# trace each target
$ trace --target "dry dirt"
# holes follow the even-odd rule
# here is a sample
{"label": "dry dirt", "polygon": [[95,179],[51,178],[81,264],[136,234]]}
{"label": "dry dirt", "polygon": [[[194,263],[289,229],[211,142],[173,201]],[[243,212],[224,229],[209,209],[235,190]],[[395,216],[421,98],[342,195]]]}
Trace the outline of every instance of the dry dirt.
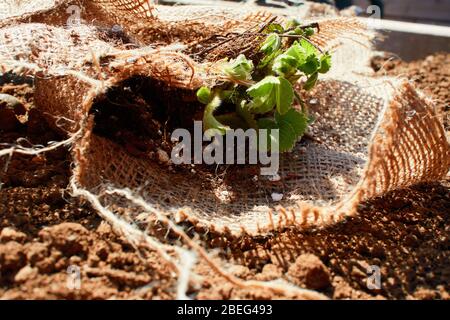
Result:
{"label": "dry dirt", "polygon": [[[449,299],[450,263],[449,217],[450,207],[450,180],[433,184],[416,186],[408,190],[397,191],[362,205],[357,216],[325,230],[304,232],[288,231],[257,239],[224,239],[209,235],[202,238],[205,246],[231,248],[221,255],[235,265],[228,270],[244,279],[273,280],[281,277],[298,285],[316,290],[336,299],[354,298],[359,299]],[[32,157],[15,155],[8,161],[0,162],[0,177],[4,184],[0,192],[0,297],[6,299],[96,299],[119,298],[169,299],[175,297],[176,282],[156,254],[144,262],[126,240],[114,234],[110,227],[82,200],[72,198],[66,188],[70,174],[69,150],[62,149],[40,156]],[[435,100],[446,117],[446,129],[449,129],[450,104],[448,92],[450,54],[438,54],[410,64],[379,58],[373,60],[373,68],[381,74],[386,71],[390,75],[405,75],[414,79],[419,88]],[[18,120],[7,124],[10,128],[0,132],[0,143],[13,143],[20,137],[23,145],[43,143],[61,138],[46,127],[39,114],[33,111],[32,90],[29,85],[5,84],[0,87],[0,92],[13,94],[23,102],[28,111],[28,116],[20,115]],[[188,292],[191,297],[199,299],[230,299],[243,298],[260,299],[283,298],[262,290],[245,290],[234,287],[215,274],[207,266],[199,265],[198,272],[205,277],[200,287],[191,287]],[[380,266],[382,286],[380,290],[368,290],[366,284],[366,268],[371,265]],[[67,285],[67,269],[71,264],[81,267],[81,289],[72,291]]]}

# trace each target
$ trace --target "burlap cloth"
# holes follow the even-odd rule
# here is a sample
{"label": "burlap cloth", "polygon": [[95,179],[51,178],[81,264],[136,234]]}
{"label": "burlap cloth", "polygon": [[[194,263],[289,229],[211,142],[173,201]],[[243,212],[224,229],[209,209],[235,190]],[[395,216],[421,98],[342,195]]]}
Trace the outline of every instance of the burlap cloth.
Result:
{"label": "burlap cloth", "polygon": [[[207,7],[199,6],[153,7],[145,1],[86,0],[82,1],[59,1],[41,10],[34,8],[28,13],[20,11],[21,16],[5,18],[0,23],[0,64],[4,72],[26,73],[35,75],[35,104],[55,128],[75,137],[72,147],[73,163],[72,184],[96,196],[102,205],[117,213],[133,215],[133,205],[122,197],[111,194],[108,190],[125,188],[145,200],[148,205],[178,222],[188,220],[198,228],[218,233],[259,235],[286,227],[302,228],[317,227],[340,221],[347,216],[353,215],[361,202],[395,189],[426,181],[439,180],[447,174],[450,162],[450,148],[439,117],[432,102],[420,93],[405,79],[376,78],[368,66],[372,53],[371,42],[374,35],[357,20],[340,18],[331,8],[308,5],[288,12],[309,21],[319,21],[321,30],[313,39],[321,48],[333,51],[333,70],[321,79],[318,86],[304,97],[316,120],[309,131],[313,139],[300,142],[292,153],[282,155],[279,182],[255,177],[246,166],[230,166],[215,173],[200,166],[193,169],[173,170],[152,160],[131,155],[118,142],[93,134],[94,118],[88,114],[94,102],[102,98],[108,90],[135,76],[148,77],[165,83],[165,90],[185,89],[194,90],[203,85],[213,85],[217,77],[211,66],[224,55],[235,55],[245,46],[256,45],[251,41],[239,42],[212,50],[200,59],[186,54],[186,48],[218,34],[236,33],[258,28],[276,15],[279,22],[288,17],[281,11],[262,11],[240,5]],[[67,26],[68,8],[73,3],[81,8],[81,23]],[[270,195],[275,192],[283,194],[282,200],[276,203]],[[311,18],[322,8],[322,18]]]}

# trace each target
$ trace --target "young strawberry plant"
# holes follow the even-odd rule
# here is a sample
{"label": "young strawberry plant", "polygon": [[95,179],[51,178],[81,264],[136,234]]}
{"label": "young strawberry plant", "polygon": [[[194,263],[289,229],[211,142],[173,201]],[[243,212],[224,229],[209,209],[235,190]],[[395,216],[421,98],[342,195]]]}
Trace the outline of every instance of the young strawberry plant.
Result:
{"label": "young strawberry plant", "polygon": [[[224,62],[220,69],[226,84],[212,88],[202,87],[197,92],[198,101],[206,105],[203,118],[204,129],[215,134],[224,135],[227,130],[240,128],[245,129],[252,128],[257,130],[267,129],[269,133],[268,145],[278,145],[280,153],[292,150],[296,143],[305,133],[310,119],[303,102],[294,88],[300,81],[304,90],[309,90],[314,87],[318,79],[319,74],[328,72],[331,66],[331,57],[329,53],[323,52],[312,43],[309,38],[316,32],[312,26],[301,27],[297,21],[289,21],[285,27],[278,24],[270,24],[258,36],[263,37],[259,50],[262,57],[258,62],[250,60],[243,54],[232,60]],[[224,113],[217,112],[224,105],[233,106],[234,110]],[[278,139],[270,132],[274,129],[279,129]]]}

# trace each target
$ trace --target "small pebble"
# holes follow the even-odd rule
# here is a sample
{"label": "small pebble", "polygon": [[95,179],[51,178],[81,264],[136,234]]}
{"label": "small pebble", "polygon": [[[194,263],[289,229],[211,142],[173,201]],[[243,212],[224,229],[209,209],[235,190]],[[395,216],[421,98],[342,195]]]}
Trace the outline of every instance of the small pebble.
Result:
{"label": "small pebble", "polygon": [[27,265],[18,271],[14,278],[14,281],[20,283],[30,280],[34,278],[38,275],[38,269],[36,268],[32,268],[31,266]]}
{"label": "small pebble", "polygon": [[162,163],[166,164],[170,163],[170,159],[168,155],[164,150],[160,149],[158,149],[157,152],[158,160]]}
{"label": "small pebble", "polygon": [[277,193],[272,193],[271,196],[273,201],[277,202],[282,200],[283,198],[283,194]]}
{"label": "small pebble", "polygon": [[273,182],[280,181],[281,179],[280,175],[276,174],[277,175],[269,176],[268,180]]}
{"label": "small pebble", "polygon": [[7,131],[12,131],[18,128],[21,124],[16,115],[19,114],[19,115],[24,113],[22,109],[25,109],[21,103],[14,97],[10,95],[4,94],[0,94],[0,130]]}
{"label": "small pebble", "polygon": [[15,229],[8,227],[4,227],[0,233],[0,242],[4,242],[5,243],[9,241],[15,241],[20,243],[24,242],[27,238],[26,234],[23,233],[15,230]]}
{"label": "small pebble", "polygon": [[8,94],[4,94],[0,93],[0,107],[5,107],[13,109],[15,114],[18,115],[22,115],[26,114],[26,109],[20,100],[13,96]]}

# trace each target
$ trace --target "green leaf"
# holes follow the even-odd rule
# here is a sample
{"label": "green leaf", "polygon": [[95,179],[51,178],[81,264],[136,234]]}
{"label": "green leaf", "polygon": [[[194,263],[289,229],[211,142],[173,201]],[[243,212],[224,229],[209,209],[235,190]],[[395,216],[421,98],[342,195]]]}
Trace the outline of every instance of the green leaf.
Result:
{"label": "green leaf", "polygon": [[255,97],[249,104],[250,113],[251,112],[257,114],[263,114],[272,111],[276,103],[276,96],[275,91],[273,88],[270,93],[265,96],[259,97]]}
{"label": "green leaf", "polygon": [[[278,137],[276,136],[272,130],[277,129],[279,130],[278,126],[274,119],[268,118],[260,118],[262,119],[258,119],[257,123],[260,130],[267,130],[267,135],[266,148],[262,148],[261,143],[260,141],[258,144],[259,150],[260,152],[269,150],[273,150],[275,147],[279,149],[279,137],[280,133],[278,133]],[[258,133],[258,140],[260,136]]]}
{"label": "green leaf", "polygon": [[266,113],[272,110],[275,105],[278,112],[282,114],[286,113],[291,108],[294,97],[293,87],[289,81],[282,77],[268,76],[248,89],[247,92],[253,99],[249,106],[251,112],[262,114]]}
{"label": "green leaf", "polygon": [[286,22],[285,29],[291,29],[297,27],[301,25],[301,21],[295,18],[293,19],[291,19]]}
{"label": "green leaf", "polygon": [[308,75],[315,73],[320,68],[321,64],[319,60],[316,55],[309,55],[304,63],[299,66],[299,70]]}
{"label": "green leaf", "polygon": [[269,55],[275,52],[280,49],[281,45],[281,39],[279,35],[274,33],[271,33],[266,39],[263,43],[260,49],[260,51],[266,53],[264,54]]}
{"label": "green leaf", "polygon": [[197,94],[198,101],[203,104],[208,104],[211,98],[211,90],[207,87],[202,87],[197,91],[196,95]]}
{"label": "green leaf", "polygon": [[250,80],[252,79],[251,74],[253,72],[254,68],[253,62],[245,57],[245,55],[241,54],[235,59],[229,62],[223,69],[224,73],[233,78],[240,80]]}
{"label": "green leaf", "polygon": [[291,46],[285,53],[280,55],[275,59],[271,70],[278,74],[288,77],[296,72],[297,69],[302,65],[306,63],[307,57],[306,51],[296,40]]}
{"label": "green leaf", "polygon": [[304,32],[305,36],[309,38],[310,37],[313,35],[314,35],[315,31],[313,28],[309,27],[305,29]]}
{"label": "green leaf", "polygon": [[320,67],[318,71],[321,73],[327,73],[331,68],[331,56],[328,52],[321,56],[320,63]]}
{"label": "green leaf", "polygon": [[[286,114],[282,115],[275,113],[275,119],[267,118],[258,119],[258,125],[259,129],[268,129],[268,142],[269,149],[273,149],[273,145],[278,145],[280,153],[292,150],[301,136],[303,136],[307,128],[308,122],[308,118],[303,114],[291,108]],[[272,131],[274,129],[279,129],[279,134],[278,141]]]}
{"label": "green leaf", "polygon": [[291,151],[295,145],[298,139],[298,137],[295,133],[294,129],[289,123],[283,122],[277,125],[279,125],[279,152],[284,152]]}
{"label": "green leaf", "polygon": [[275,119],[281,129],[285,125],[289,125],[293,128],[295,133],[297,137],[303,136],[307,128],[309,122],[309,118],[303,113],[291,108],[286,114],[282,115],[278,113],[275,113]]}
{"label": "green leaf", "polygon": [[297,71],[298,62],[296,58],[290,55],[285,54],[281,54],[275,58],[272,68],[272,71],[277,74],[287,77],[293,74]]}
{"label": "green leaf", "polygon": [[297,35],[304,35],[304,30],[300,27],[298,27],[294,29],[290,34]]}
{"label": "green leaf", "polygon": [[300,44],[301,48],[302,47],[306,54],[306,56],[314,55],[318,55],[318,51],[316,47],[308,41],[304,39],[301,39],[299,44]]}
{"label": "green leaf", "polygon": [[305,49],[301,47],[299,43],[296,40],[291,46],[285,53],[287,55],[292,57],[296,59],[297,63],[297,67],[298,66],[304,63],[307,57],[307,55]]}
{"label": "green leaf", "polygon": [[305,90],[309,90],[313,88],[315,85],[318,79],[318,72],[314,73],[308,78],[303,87]]}
{"label": "green leaf", "polygon": [[278,129],[278,126],[275,120],[271,118],[259,118],[257,122],[259,130],[260,129]]}
{"label": "green leaf", "polygon": [[276,96],[277,100],[276,104],[278,113],[283,114],[287,113],[290,110],[293,103],[294,97],[294,91],[292,85],[289,81],[282,77],[279,77],[280,84],[277,86],[276,91]]}
{"label": "green leaf", "polygon": [[225,135],[226,131],[230,129],[229,127],[224,125],[217,120],[214,116],[213,114],[216,109],[220,106],[221,102],[219,95],[215,95],[213,98],[206,107],[204,113],[203,117],[203,121],[204,131],[211,129],[213,130],[214,134],[210,135],[211,137],[215,134]]}
{"label": "green leaf", "polygon": [[276,23],[272,23],[265,28],[264,32],[267,33],[273,33],[275,32],[280,34],[284,33],[284,29],[280,24]]}
{"label": "green leaf", "polygon": [[269,65],[274,59],[282,53],[282,50],[278,50],[269,55],[266,55],[260,62],[257,67],[258,69],[262,69]]}
{"label": "green leaf", "polygon": [[304,114],[297,111],[291,108],[286,114],[282,115],[275,113],[275,119],[277,124],[279,128],[279,144],[280,152],[284,152],[292,150],[299,139],[305,133],[308,123],[308,118]]}
{"label": "green leaf", "polygon": [[276,97],[277,99],[276,92],[277,88],[280,84],[280,80],[276,77],[272,76],[267,76],[262,80],[250,87],[247,91],[248,95],[254,99],[249,106],[251,112],[256,113],[263,114],[271,111],[277,102]]}

